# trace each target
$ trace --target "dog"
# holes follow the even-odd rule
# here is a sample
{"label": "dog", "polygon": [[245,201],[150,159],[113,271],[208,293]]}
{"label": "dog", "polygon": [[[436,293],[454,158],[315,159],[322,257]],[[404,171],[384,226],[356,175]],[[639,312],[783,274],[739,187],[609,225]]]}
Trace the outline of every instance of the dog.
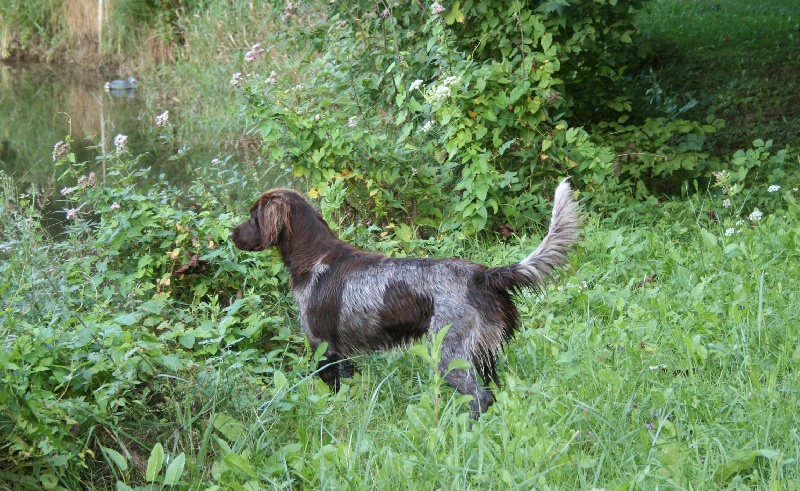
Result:
{"label": "dog", "polygon": [[[461,259],[391,258],[381,254],[366,252],[338,238],[319,213],[294,190],[276,189],[265,192],[250,209],[250,217],[231,232],[231,239],[238,250],[259,251],[276,246],[290,274],[292,291],[299,306],[301,326],[313,350],[326,341],[325,360],[320,363],[318,374],[334,390],[338,390],[341,376],[352,376],[354,366],[348,360],[352,355],[408,345],[425,335],[430,339],[443,328],[450,326],[443,339],[439,367],[448,383],[461,393],[473,396],[470,406],[473,419],[486,412],[495,399],[487,386],[492,382],[499,384],[495,366],[497,356],[504,343],[511,339],[519,325],[519,314],[512,297],[523,290],[540,291],[568,261],[568,253],[579,235],[579,211],[568,181],[564,180],[557,186],[549,231],[538,247],[519,263],[501,267],[489,267]],[[447,370],[451,361],[465,359],[472,367]]]}

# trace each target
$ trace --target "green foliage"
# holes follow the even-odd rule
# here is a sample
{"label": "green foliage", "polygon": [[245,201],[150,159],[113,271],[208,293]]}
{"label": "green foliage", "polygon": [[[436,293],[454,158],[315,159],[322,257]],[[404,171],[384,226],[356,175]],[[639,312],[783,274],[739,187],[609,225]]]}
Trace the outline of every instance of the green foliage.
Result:
{"label": "green foliage", "polygon": [[380,4],[365,2],[333,4],[328,19],[309,32],[301,23],[292,24],[297,12],[283,13],[288,25],[271,42],[302,45],[303,38],[320,49],[298,85],[290,73],[290,67],[272,63],[262,70],[259,60],[250,69],[245,91],[248,112],[269,147],[269,158],[289,164],[297,176],[309,180],[313,194],[326,195],[330,186],[340,180],[347,191],[349,206],[345,211],[369,221],[399,219],[434,230],[441,226],[471,233],[503,222],[517,228],[540,216],[537,208],[550,191],[553,180],[571,172],[581,185],[600,186],[614,179],[611,152],[594,144],[583,129],[570,127],[565,117],[595,112],[600,105],[620,112],[630,109],[623,98],[610,97],[624,68],[633,29],[632,15],[641,3],[594,2],[529,4],[524,2],[455,2],[439,13],[418,4]]}
{"label": "green foliage", "polygon": [[[701,482],[724,486],[783,486],[798,478],[794,419],[786,417],[797,404],[797,332],[794,313],[800,306],[796,288],[800,214],[794,190],[772,191],[759,218],[743,219],[755,202],[723,175],[719,183],[729,194],[644,205],[608,219],[589,213],[574,267],[548,294],[516,298],[524,326],[505,351],[501,387],[494,388],[496,403],[477,423],[469,423],[469,398],[455,393],[432,367],[438,366],[438,341],[413,347],[410,353],[389,352],[357,358],[361,371],[335,395],[313,374],[319,358],[297,334],[296,312],[284,286],[287,280],[275,255],[239,253],[224,238],[247,209],[232,202],[257,193],[234,162],[221,162],[202,172],[201,183],[180,193],[158,180],[141,193],[135,184],[143,178],[130,155],[105,155],[106,180],[87,176],[88,165],[67,154],[60,161],[66,178],[87,177],[65,192],[65,211],[78,210],[61,235],[51,239],[41,226],[33,195],[18,195],[8,176],[1,180],[0,310],[0,426],[3,430],[0,479],[22,489],[94,487],[137,489],[172,486],[213,489],[273,487],[367,487],[399,482],[413,472],[419,487],[526,487],[557,488],[685,486]],[[538,242],[538,235],[491,245],[449,234],[428,239],[376,240],[372,229],[348,228],[344,235],[395,255],[467,257],[489,265],[507,264],[527,255]],[[340,206],[341,188],[332,188],[323,210],[329,217]],[[192,266],[183,249],[210,263]]]}
{"label": "green foliage", "polygon": [[717,120],[702,124],[692,121],[658,118],[646,120],[642,125],[625,125],[617,123],[601,123],[595,126],[593,137],[598,143],[612,148],[615,154],[614,171],[620,182],[635,190],[636,198],[643,198],[655,191],[673,191],[682,183],[703,177],[715,167],[716,161],[705,149],[707,135],[715,133],[724,126],[724,122]]}
{"label": "green foliage", "polygon": [[[107,437],[118,439],[126,432],[119,425],[133,407],[145,406],[160,390],[153,377],[189,371],[200,361],[230,350],[247,351],[257,347],[280,354],[298,343],[282,320],[289,305],[281,287],[287,281],[280,262],[272,256],[241,258],[227,239],[235,220],[228,196],[256,194],[239,168],[221,161],[205,171],[204,179],[181,193],[158,179],[144,195],[135,188],[148,171],[136,169],[137,160],[122,152],[103,156],[107,177],[85,172],[89,163],[77,163],[73,153],[66,153],[55,164],[67,167],[61,178],[78,185],[62,189],[68,223],[60,241],[49,241],[34,206],[36,196],[17,195],[11,180],[2,175],[2,263],[3,331],[7,341],[0,349],[2,424],[6,429],[1,446],[7,455],[1,471],[21,478],[35,468],[46,469],[41,475],[63,480],[73,464],[87,466],[102,455],[124,473],[119,455],[130,455],[125,447],[114,449]],[[181,473],[179,467],[168,467],[162,482],[176,481]],[[245,272],[260,273],[245,279]],[[225,195],[227,206],[218,200]]]}

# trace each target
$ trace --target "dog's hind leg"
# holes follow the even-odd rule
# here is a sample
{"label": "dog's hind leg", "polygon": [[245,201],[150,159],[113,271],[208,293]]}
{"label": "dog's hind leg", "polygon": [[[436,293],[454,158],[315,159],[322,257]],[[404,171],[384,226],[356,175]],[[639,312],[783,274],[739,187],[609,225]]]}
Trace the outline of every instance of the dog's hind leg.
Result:
{"label": "dog's hind leg", "polygon": [[461,369],[454,369],[448,372],[447,368],[453,360],[460,359],[471,361],[471,357],[467,356],[461,349],[452,349],[452,345],[448,347],[448,341],[453,341],[453,337],[449,340],[447,335],[442,349],[439,369],[449,384],[463,394],[470,395],[474,397],[470,404],[472,418],[477,419],[483,412],[484,414],[494,402],[494,398],[490,390],[483,387],[480,383],[475,368]]}

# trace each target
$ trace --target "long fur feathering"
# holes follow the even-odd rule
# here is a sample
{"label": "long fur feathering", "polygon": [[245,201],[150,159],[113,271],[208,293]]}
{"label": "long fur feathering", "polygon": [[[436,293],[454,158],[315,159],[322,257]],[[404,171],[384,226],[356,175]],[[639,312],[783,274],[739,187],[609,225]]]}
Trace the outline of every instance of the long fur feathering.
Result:
{"label": "long fur feathering", "polygon": [[551,221],[548,232],[536,249],[519,263],[487,270],[487,281],[494,288],[500,290],[515,290],[527,288],[539,290],[549,281],[553,279],[557,269],[565,265],[568,261],[567,254],[573,244],[577,241],[579,232],[578,204],[572,197],[573,192],[566,178],[556,188]]}

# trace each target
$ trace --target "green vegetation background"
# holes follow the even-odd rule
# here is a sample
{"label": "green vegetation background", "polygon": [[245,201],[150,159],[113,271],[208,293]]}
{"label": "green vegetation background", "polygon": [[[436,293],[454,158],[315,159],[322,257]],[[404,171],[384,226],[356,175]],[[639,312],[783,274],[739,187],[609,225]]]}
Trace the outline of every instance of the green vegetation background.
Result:
{"label": "green vegetation background", "polygon": [[[153,138],[178,148],[199,138],[241,143],[242,153],[196,167],[192,182],[179,188],[139,168],[137,150],[118,140],[114,151],[82,163],[64,145],[54,150],[54,167],[66,184],[57,197],[18,187],[2,174],[0,250],[0,430],[0,482],[7,489],[193,489],[340,488],[501,489],[797,489],[800,439],[795,414],[800,386],[798,327],[798,101],[800,6],[792,2],[653,2],[583,2],[582,16],[569,17],[571,2],[513,3],[500,21],[470,2],[442,6],[335,3],[324,13],[311,4],[153,2],[157,17],[135,10],[141,2],[119,2],[119,25],[98,49],[106,56],[134,52],[153,119],[169,109],[169,122],[153,128]],[[241,254],[226,239],[255,196],[281,174],[309,193],[342,237],[367,249],[399,256],[463,257],[491,265],[513,263],[535,247],[545,227],[554,178],[571,174],[585,206],[584,238],[560,282],[543,296],[519,296],[523,327],[504,352],[496,405],[471,426],[466,403],[435,374],[436,350],[425,346],[357,358],[363,371],[334,395],[312,374],[318,359],[300,336],[285,273],[275,253]],[[61,10],[68,2],[30,2],[31,10],[0,9],[16,49],[56,58],[74,51]],[[40,205],[46,199],[64,202],[65,231],[53,237],[41,226]],[[135,18],[147,19],[139,32],[122,32]]]}

